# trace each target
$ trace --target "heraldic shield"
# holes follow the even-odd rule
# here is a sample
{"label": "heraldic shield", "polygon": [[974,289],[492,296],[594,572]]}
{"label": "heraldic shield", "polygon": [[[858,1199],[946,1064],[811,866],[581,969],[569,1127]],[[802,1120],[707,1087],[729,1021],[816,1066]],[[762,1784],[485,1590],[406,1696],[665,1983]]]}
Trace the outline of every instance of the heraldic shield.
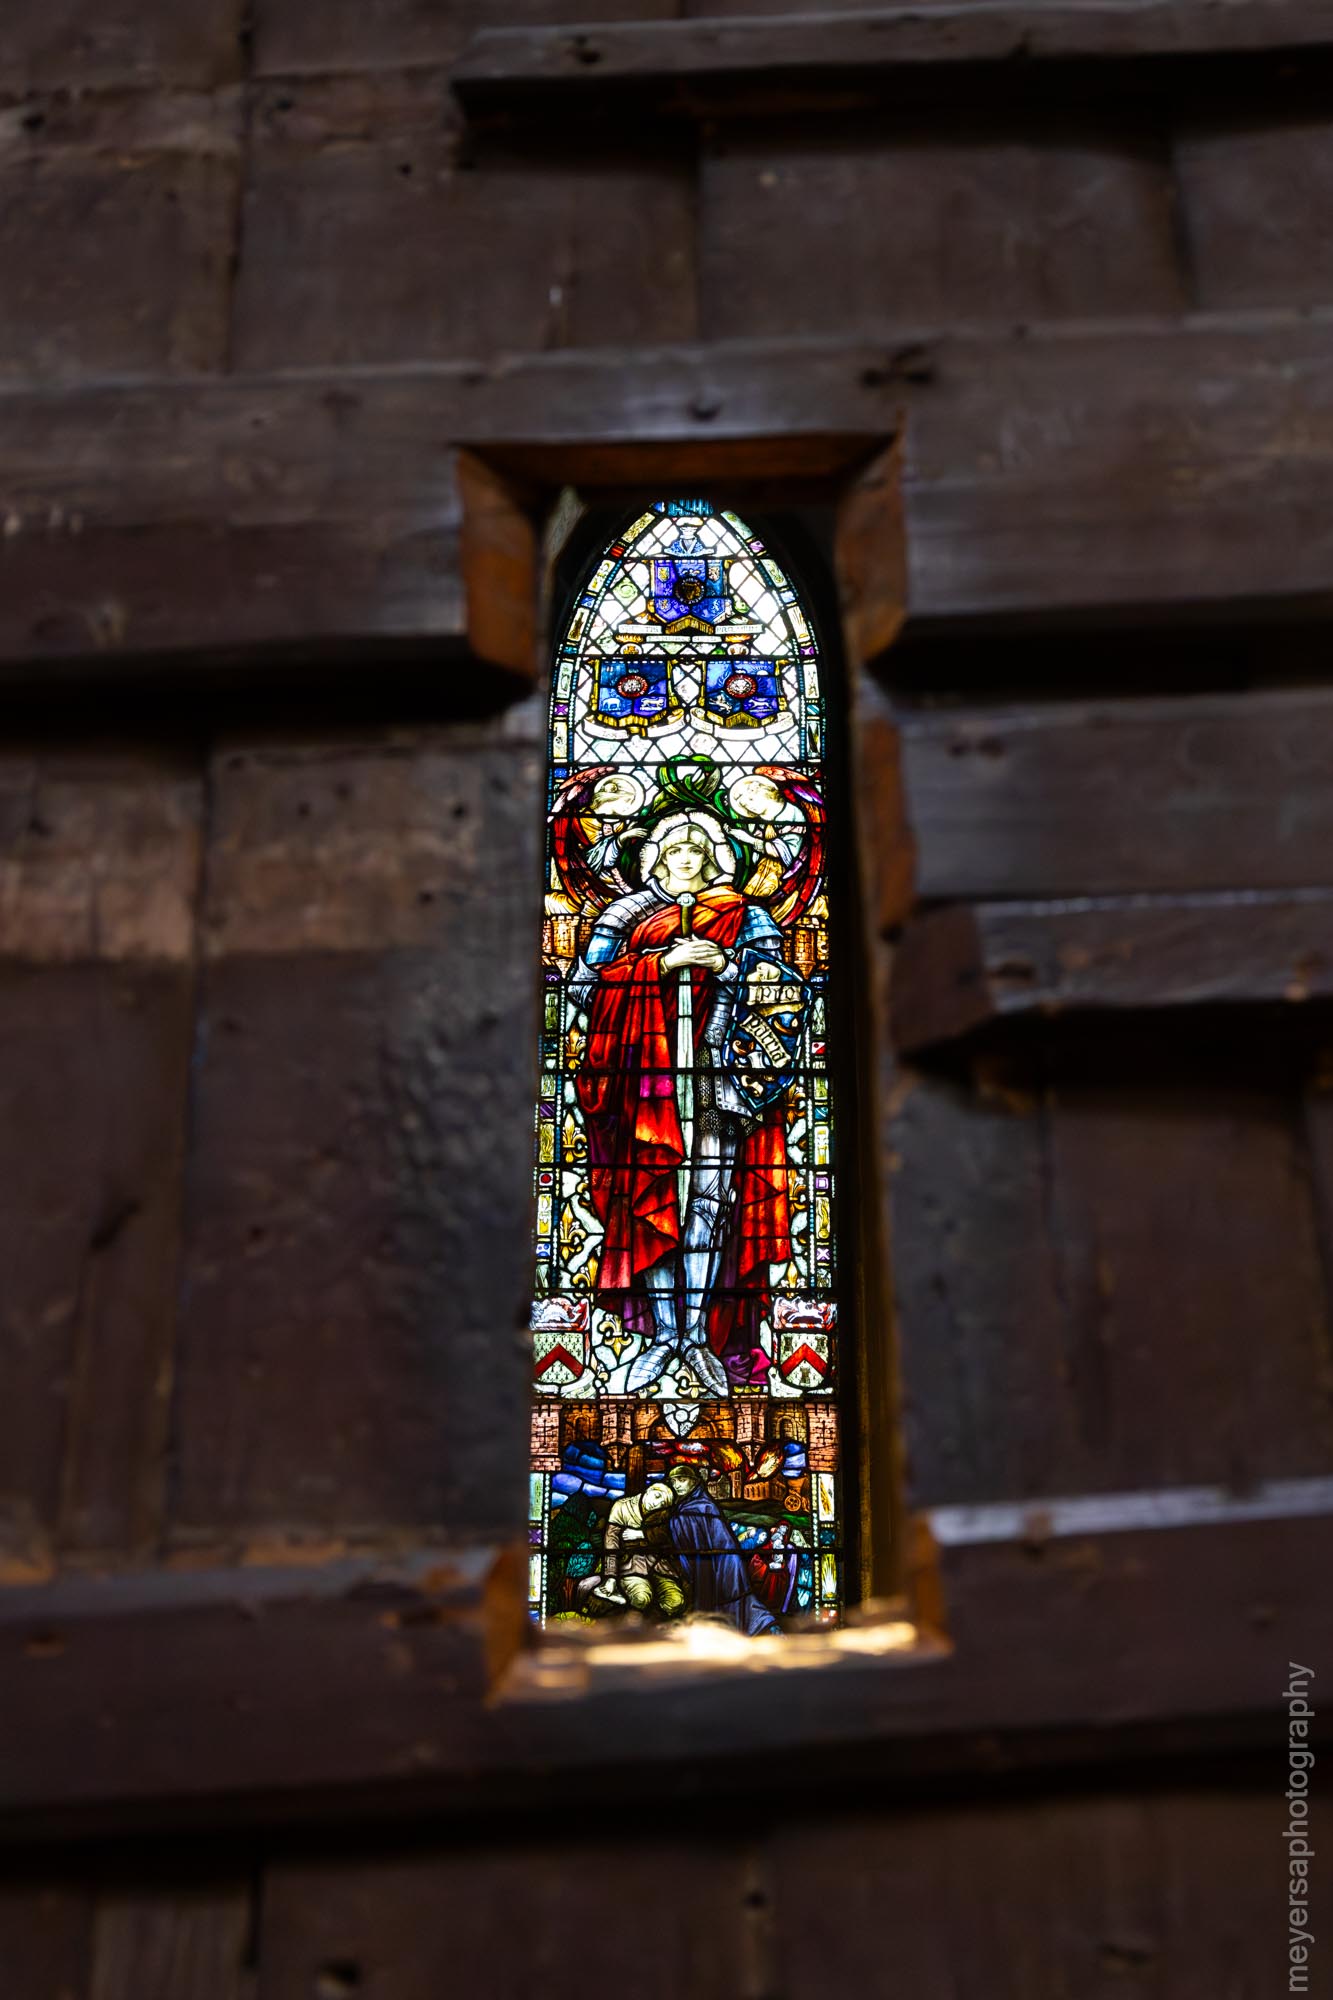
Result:
{"label": "heraldic shield", "polygon": [[731,599],[727,587],[728,559],[706,556],[697,544],[678,540],[666,554],[652,558],[651,610],[669,632],[684,624],[713,626],[728,615]]}
{"label": "heraldic shield", "polygon": [[800,1064],[801,1045],[808,998],[807,982],[795,971],[747,947],[740,955],[737,997],[726,1045],[725,1059],[735,1085],[757,1113],[779,1099],[791,1085]]}
{"label": "heraldic shield", "polygon": [[590,718],[597,728],[644,733],[671,725],[682,712],[672,686],[672,663],[669,658],[646,656],[638,650],[605,656],[595,661],[596,680]]}

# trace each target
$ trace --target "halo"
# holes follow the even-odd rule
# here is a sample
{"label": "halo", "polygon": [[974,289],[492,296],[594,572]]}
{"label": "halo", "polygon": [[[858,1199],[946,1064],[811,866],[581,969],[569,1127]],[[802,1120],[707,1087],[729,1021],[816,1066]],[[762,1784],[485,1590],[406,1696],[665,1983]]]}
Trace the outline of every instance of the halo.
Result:
{"label": "halo", "polygon": [[719,820],[713,814],[700,810],[686,810],[668,816],[655,826],[642,847],[639,868],[640,880],[646,883],[650,880],[664,843],[672,832],[685,826],[698,826],[708,838],[718,870],[718,878],[732,883],[737,872],[737,858]]}

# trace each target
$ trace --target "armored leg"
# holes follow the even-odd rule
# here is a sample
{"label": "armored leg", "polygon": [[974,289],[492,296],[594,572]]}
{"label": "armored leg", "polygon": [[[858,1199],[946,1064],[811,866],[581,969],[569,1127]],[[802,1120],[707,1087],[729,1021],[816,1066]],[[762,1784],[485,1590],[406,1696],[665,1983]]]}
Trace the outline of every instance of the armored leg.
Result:
{"label": "armored leg", "polygon": [[683,1341],[691,1362],[705,1383],[717,1395],[726,1395],[729,1384],[721,1362],[708,1345],[706,1329],[707,1309],[719,1269],[722,1244],[734,1190],[735,1132],[731,1128],[701,1134],[685,1223],[682,1261],[685,1281],[685,1315]]}
{"label": "armored leg", "polygon": [[680,1257],[671,1253],[651,1267],[644,1276],[653,1318],[653,1332],[650,1344],[632,1363],[628,1379],[628,1390],[635,1392],[648,1387],[660,1377],[677,1348],[679,1335],[677,1303],[680,1284]]}
{"label": "armored leg", "polygon": [[644,1272],[644,1281],[648,1291],[656,1340],[674,1341],[678,1328],[677,1302],[680,1278],[680,1260],[676,1255],[670,1254]]}

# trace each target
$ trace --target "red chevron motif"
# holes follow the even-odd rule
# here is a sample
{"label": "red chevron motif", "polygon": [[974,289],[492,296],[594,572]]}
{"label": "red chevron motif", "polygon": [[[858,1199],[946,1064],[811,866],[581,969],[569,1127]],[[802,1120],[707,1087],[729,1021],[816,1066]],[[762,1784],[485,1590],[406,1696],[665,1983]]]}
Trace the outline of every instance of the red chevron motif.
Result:
{"label": "red chevron motif", "polygon": [[805,1363],[812,1367],[821,1380],[828,1371],[829,1363],[827,1356],[821,1354],[808,1343],[804,1343],[779,1361],[779,1371],[785,1380],[789,1380],[798,1367]]}
{"label": "red chevron motif", "polygon": [[556,1363],[561,1363],[571,1370],[576,1378],[583,1373],[586,1365],[583,1359],[574,1355],[569,1348],[557,1342],[535,1362],[535,1376],[539,1381]]}

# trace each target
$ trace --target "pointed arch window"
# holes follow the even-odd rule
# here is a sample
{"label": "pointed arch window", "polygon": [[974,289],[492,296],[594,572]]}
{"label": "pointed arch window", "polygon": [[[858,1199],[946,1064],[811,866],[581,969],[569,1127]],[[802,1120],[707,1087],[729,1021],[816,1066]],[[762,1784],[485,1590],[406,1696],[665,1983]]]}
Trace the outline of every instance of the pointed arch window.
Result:
{"label": "pointed arch window", "polygon": [[829,916],[825,866],[824,716],[816,629],[795,582],[739,516],[701,499],[659,499],[606,548],[576,597],[555,646],[549,729],[547,880],[540,1094],[536,1124],[537,1233],[531,1481],[530,1608],[541,1622],[711,1613],[754,1635],[839,1613],[842,1585],[833,1116],[828,1073]]}

